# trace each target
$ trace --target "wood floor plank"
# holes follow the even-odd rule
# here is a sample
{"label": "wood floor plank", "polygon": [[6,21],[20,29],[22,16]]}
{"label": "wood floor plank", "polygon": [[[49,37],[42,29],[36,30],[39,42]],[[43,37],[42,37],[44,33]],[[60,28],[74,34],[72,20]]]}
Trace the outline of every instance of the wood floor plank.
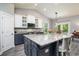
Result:
{"label": "wood floor plank", "polygon": [[[24,52],[24,44],[20,44],[22,45],[18,45],[14,48],[12,48],[3,53],[1,56],[26,56]],[[79,56],[79,43],[75,42],[72,42],[71,52],[71,56]]]}
{"label": "wood floor plank", "polygon": [[14,48],[12,48],[3,53],[1,56],[26,56],[24,52],[24,44],[20,44],[22,45],[18,45]]}

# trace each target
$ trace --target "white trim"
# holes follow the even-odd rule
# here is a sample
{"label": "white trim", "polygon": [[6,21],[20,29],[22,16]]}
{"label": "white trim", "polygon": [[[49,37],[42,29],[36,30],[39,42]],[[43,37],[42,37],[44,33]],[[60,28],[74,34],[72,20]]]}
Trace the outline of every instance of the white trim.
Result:
{"label": "white trim", "polygon": [[56,27],[58,26],[56,25],[63,24],[68,24],[68,33],[70,33],[70,22],[58,22],[60,23],[56,23],[55,26]]}
{"label": "white trim", "polygon": [[0,54],[1,56],[3,52],[1,50]]}
{"label": "white trim", "polygon": [[2,50],[0,53],[0,55],[4,52],[10,49],[16,47],[14,46],[7,48]]}

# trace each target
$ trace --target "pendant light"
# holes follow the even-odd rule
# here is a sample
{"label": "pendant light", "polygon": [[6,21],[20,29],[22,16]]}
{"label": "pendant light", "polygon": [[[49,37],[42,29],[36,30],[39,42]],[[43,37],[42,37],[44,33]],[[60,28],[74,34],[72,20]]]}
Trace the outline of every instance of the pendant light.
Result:
{"label": "pendant light", "polygon": [[55,12],[55,18],[57,22],[57,20],[58,12]]}

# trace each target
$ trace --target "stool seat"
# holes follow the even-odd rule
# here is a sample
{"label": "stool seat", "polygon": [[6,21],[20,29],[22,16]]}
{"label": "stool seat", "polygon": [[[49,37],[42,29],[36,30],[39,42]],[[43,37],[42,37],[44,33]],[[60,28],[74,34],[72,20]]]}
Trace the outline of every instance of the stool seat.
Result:
{"label": "stool seat", "polygon": [[62,46],[59,46],[59,52],[67,52],[67,49],[62,48]]}
{"label": "stool seat", "polygon": [[71,51],[71,47],[72,43],[71,45],[72,41],[72,38],[67,38],[69,39],[62,39],[62,44],[59,44],[58,48],[58,52],[60,52],[62,56],[64,56],[64,52],[67,57],[68,54],[69,56]]}

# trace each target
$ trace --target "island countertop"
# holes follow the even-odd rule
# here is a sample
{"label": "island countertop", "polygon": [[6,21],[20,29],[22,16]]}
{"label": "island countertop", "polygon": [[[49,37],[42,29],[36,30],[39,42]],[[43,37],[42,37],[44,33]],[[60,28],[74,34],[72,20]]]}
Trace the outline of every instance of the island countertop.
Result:
{"label": "island countertop", "polygon": [[55,42],[64,38],[68,38],[72,36],[72,34],[65,34],[67,35],[61,34],[50,34],[46,35],[42,34],[30,34],[28,35],[24,35],[24,37],[28,38],[39,45],[42,46]]}

